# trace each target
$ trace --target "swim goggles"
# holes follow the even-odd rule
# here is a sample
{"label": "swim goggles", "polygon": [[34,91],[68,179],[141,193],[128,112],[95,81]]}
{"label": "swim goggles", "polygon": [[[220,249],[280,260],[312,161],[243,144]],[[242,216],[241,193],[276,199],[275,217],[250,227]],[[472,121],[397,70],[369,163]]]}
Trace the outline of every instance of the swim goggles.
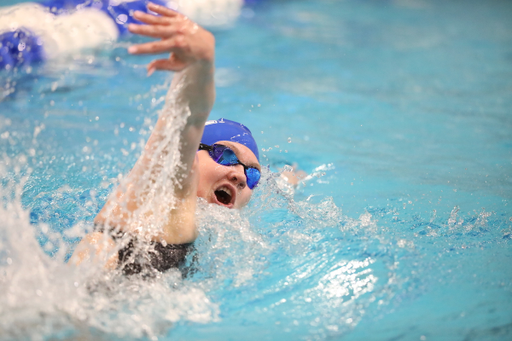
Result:
{"label": "swim goggles", "polygon": [[207,150],[211,158],[217,163],[224,166],[234,166],[239,164],[244,167],[244,172],[247,181],[247,185],[251,190],[256,187],[260,179],[261,175],[260,171],[254,167],[249,167],[244,164],[240,162],[234,151],[228,147],[224,145],[218,144],[213,144],[212,146],[200,143],[199,150]]}

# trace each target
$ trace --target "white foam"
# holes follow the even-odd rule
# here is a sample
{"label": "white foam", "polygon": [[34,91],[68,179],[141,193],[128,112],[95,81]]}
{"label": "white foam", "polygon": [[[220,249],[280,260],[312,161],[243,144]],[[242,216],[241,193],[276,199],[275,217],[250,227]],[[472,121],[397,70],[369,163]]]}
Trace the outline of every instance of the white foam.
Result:
{"label": "white foam", "polygon": [[93,8],[87,8],[81,9],[69,14],[57,15],[50,12],[48,8],[35,3],[24,3],[15,6],[4,8],[0,10],[0,33],[15,30],[23,27],[30,30],[39,37],[47,58],[52,59],[66,57],[81,50],[90,48],[94,49],[101,48],[111,44],[117,39],[119,34],[116,26],[108,15],[101,11]]}
{"label": "white foam", "polygon": [[[208,323],[219,319],[219,306],[210,300],[207,294],[210,287],[183,281],[179,270],[169,271],[150,280],[135,277],[127,278],[118,271],[104,271],[104,262],[96,261],[93,253],[91,261],[78,267],[66,264],[64,258],[69,246],[64,240],[64,235],[70,237],[83,236],[86,229],[92,229],[82,222],[70,228],[68,233],[62,233],[45,224],[30,224],[30,210],[22,207],[21,196],[25,181],[11,181],[7,188],[0,187],[0,215],[2,219],[0,227],[0,334],[11,339],[43,339],[57,335],[61,332],[71,333],[71,339],[81,337],[91,330],[111,336],[136,338],[147,337],[154,339],[167,333],[174,323],[184,321],[199,323]],[[179,153],[175,146],[179,145],[179,131],[185,123],[189,112],[175,100],[176,91],[170,91],[167,97],[167,103],[161,114],[166,117],[167,133],[156,152],[154,167],[166,170],[162,172],[149,172],[142,177],[148,186],[140,189],[150,192],[148,199],[137,213],[146,214],[149,210],[157,217],[164,216],[173,204],[172,189],[174,172],[179,162]],[[9,159],[4,155],[5,167],[0,168],[2,175],[15,174],[14,179],[18,179],[20,172],[35,156],[27,155],[21,165],[21,155]],[[56,256],[50,257],[39,244],[36,233],[49,240],[49,251],[58,249]],[[71,195],[75,190],[71,186],[59,186],[57,193]],[[144,227],[149,233],[158,228],[161,221],[155,219],[154,223]],[[7,121],[0,118],[1,127],[8,127]]]}
{"label": "white foam", "polygon": [[244,0],[196,0],[192,1],[188,0],[176,0],[174,1],[169,1],[169,7],[174,8],[188,16],[188,17],[202,26],[220,28],[224,28],[232,26],[240,15]]}

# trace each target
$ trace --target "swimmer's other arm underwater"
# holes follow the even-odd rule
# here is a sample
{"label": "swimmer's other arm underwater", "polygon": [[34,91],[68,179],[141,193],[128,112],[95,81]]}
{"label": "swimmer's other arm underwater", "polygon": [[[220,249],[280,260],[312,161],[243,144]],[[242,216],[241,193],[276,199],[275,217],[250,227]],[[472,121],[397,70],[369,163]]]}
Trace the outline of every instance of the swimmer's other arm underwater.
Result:
{"label": "swimmer's other arm underwater", "polygon": [[[184,16],[168,8],[149,3],[147,8],[158,15],[149,14],[138,11],[133,16],[146,25],[130,24],[128,28],[132,33],[158,39],[151,42],[131,46],[128,51],[132,54],[149,54],[170,53],[169,58],[153,60],[147,67],[149,76],[156,70],[176,71],[170,89],[176,92],[176,102],[190,111],[184,127],[179,133],[179,146],[169,146],[163,142],[169,133],[166,121],[170,118],[164,114],[160,116],[142,154],[128,175],[125,183],[117,188],[95,219],[96,231],[85,236],[76,249],[69,263],[78,264],[91,258],[92,252],[104,257],[94,257],[105,263],[107,268],[114,268],[121,263],[122,252],[115,253],[116,243],[107,231],[115,230],[115,233],[129,234],[138,239],[149,241],[165,251],[161,256],[172,255],[190,245],[197,237],[195,214],[197,197],[202,197],[208,202],[231,208],[241,208],[248,203],[259,180],[261,171],[257,146],[249,130],[241,124],[227,120],[206,122],[215,100],[214,71],[215,40],[213,35]],[[139,208],[147,205],[151,187],[139,181],[147,174],[162,172],[162,168],[154,165],[153,159],[179,150],[180,167],[177,168],[171,192],[175,198],[173,207],[167,210],[159,232],[141,236],[140,227],[152,223],[160,215],[150,210],[140,214]],[[177,261],[155,266],[157,270],[163,271],[181,262],[187,252],[182,252]]]}

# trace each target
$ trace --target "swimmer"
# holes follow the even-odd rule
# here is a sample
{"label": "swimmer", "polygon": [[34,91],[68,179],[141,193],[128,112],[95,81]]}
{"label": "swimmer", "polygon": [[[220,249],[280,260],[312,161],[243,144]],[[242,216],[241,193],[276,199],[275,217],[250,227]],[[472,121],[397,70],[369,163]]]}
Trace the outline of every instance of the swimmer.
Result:
{"label": "swimmer", "polygon": [[[224,119],[207,121],[215,99],[214,70],[215,38],[211,33],[176,11],[149,2],[148,9],[158,15],[135,11],[134,17],[146,25],[130,24],[128,28],[130,32],[159,40],[132,46],[127,50],[132,54],[149,54],[170,53],[169,58],[154,60],[147,65],[148,76],[157,70],[175,71],[171,89],[177,93],[177,102],[188,107],[190,113],[183,128],[179,133],[179,146],[168,146],[163,142],[168,134],[166,122],[168,117],[161,114],[141,156],[127,176],[127,184],[118,187],[94,220],[96,230],[82,238],[69,263],[79,264],[90,257],[91,253],[104,254],[116,249],[116,240],[128,236],[131,242],[106,260],[106,268],[121,267],[125,274],[139,273],[149,266],[152,270],[161,271],[181,266],[190,247],[198,235],[195,219],[197,196],[210,203],[238,210],[248,203],[260,179],[261,169],[257,145],[249,129],[239,123]],[[180,163],[172,190],[176,199],[174,207],[166,210],[165,222],[158,233],[141,236],[139,227],[152,222],[158,218],[156,212],[147,212],[142,215],[136,213],[139,208],[146,204],[149,190],[145,190],[139,180],[146,174],[162,171],[151,162],[158,150],[159,156],[178,151]],[[148,264],[142,264],[133,247],[142,240],[151,244]]]}
{"label": "swimmer", "polygon": [[[26,2],[6,7],[0,7],[0,72],[24,69],[31,70],[30,66],[45,62],[65,59],[84,49],[98,50],[110,45],[119,38],[127,35],[127,25],[131,23],[141,23],[132,16],[135,11],[147,12],[146,0],[41,0],[32,2]],[[178,8],[180,12],[191,18],[203,25],[220,28],[228,27],[238,18],[244,0],[210,0],[206,2],[201,0],[153,0],[153,2],[165,7]]]}

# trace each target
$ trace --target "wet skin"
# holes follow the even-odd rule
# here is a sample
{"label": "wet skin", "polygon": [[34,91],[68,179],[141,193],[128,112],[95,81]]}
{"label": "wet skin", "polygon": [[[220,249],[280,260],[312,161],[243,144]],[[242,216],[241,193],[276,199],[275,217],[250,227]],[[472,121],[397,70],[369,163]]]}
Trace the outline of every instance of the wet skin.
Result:
{"label": "wet skin", "polygon": [[[227,166],[220,165],[213,160],[205,150],[197,151],[197,156],[196,160],[198,167],[199,174],[198,178],[197,196],[206,199],[208,203],[213,203],[230,208],[240,209],[249,202],[253,191],[247,186],[247,182],[243,165]],[[257,159],[253,152],[248,148],[241,144],[228,141],[220,141],[216,144],[222,144],[231,148],[236,154],[238,158],[243,164],[261,169]]]}

